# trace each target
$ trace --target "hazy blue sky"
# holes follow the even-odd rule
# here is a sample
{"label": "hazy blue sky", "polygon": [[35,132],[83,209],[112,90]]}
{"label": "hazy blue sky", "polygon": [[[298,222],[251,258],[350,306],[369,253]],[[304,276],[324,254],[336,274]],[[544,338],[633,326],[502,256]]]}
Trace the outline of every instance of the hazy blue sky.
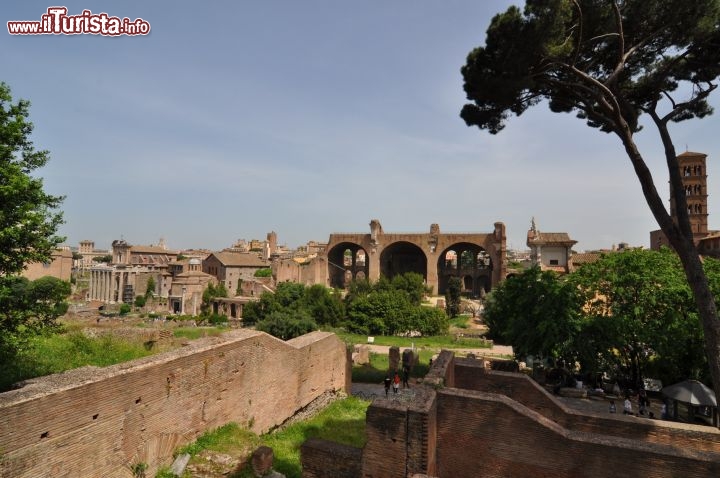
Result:
{"label": "hazy blue sky", "polygon": [[[52,151],[50,163],[39,172],[49,192],[68,196],[63,206],[67,223],[60,229],[71,246],[90,238],[103,249],[122,236],[132,244],[152,244],[163,236],[170,248],[225,248],[239,238],[262,238],[275,229],[281,242],[293,247],[312,239],[325,242],[331,232],[367,232],[371,218],[378,218],[387,232],[425,232],[435,222],[445,231],[491,232],[495,221],[506,223],[509,248],[522,248],[533,215],[541,232],[568,232],[580,249],[608,247],[619,242],[648,246],[650,230],[657,229],[618,139],[591,129],[571,115],[556,115],[542,105],[513,120],[499,136],[466,127],[458,114],[465,101],[460,70],[470,49],[481,44],[491,17],[515,2],[478,0],[375,0],[135,1],[88,1],[45,2],[26,0],[2,4],[3,32],[0,46],[1,79],[11,86],[14,97],[30,99],[35,146]],[[13,20],[39,20],[49,6],[64,5],[72,15],[86,10],[150,22],[150,35],[112,38],[92,35],[10,36],[4,23]],[[710,228],[720,229],[720,120],[715,116],[672,128],[678,153],[687,149],[708,154]],[[655,130],[648,128],[636,137],[665,199],[669,198],[664,160]]]}

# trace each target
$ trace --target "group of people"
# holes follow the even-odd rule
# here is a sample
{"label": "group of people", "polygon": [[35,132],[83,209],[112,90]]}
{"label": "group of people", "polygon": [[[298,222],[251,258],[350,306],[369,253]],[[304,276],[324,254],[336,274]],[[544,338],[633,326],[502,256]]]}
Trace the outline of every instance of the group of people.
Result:
{"label": "group of people", "polygon": [[400,383],[402,382],[403,388],[409,388],[409,376],[410,372],[408,367],[403,367],[402,372],[402,379],[401,378],[400,374],[396,371],[393,378],[391,379],[389,374],[385,376],[384,383],[386,397],[389,396],[389,391],[392,384],[393,392],[396,395],[399,391]]}
{"label": "group of people", "polygon": [[[645,390],[641,390],[638,395],[638,413],[634,416],[646,416],[651,419],[655,418],[654,414],[650,409],[650,400]],[[628,415],[633,415],[633,406],[630,398],[630,394],[628,393],[623,403],[623,414]],[[615,401],[611,399],[609,406],[609,413],[616,413],[616,408]],[[666,409],[666,404],[663,403],[661,413],[662,419],[666,419],[667,415]]]}

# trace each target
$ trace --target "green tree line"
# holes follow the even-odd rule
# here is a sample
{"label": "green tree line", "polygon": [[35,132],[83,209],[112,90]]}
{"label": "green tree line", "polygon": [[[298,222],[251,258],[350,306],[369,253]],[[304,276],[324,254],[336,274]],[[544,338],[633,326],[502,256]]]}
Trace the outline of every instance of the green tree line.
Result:
{"label": "green tree line", "polygon": [[448,332],[448,320],[444,310],[420,305],[426,291],[423,278],[420,274],[409,273],[395,276],[392,280],[383,277],[375,283],[364,280],[352,281],[344,298],[339,291],[319,285],[305,286],[301,284],[286,282],[278,284],[275,293],[264,292],[258,301],[247,304],[243,311],[243,323],[255,324],[257,329],[284,339],[292,338],[322,327],[344,327],[351,332],[372,335],[392,335],[410,332],[417,332],[423,335],[435,335]]}
{"label": "green tree line", "polygon": [[[490,293],[485,307],[484,318],[489,328],[489,337],[501,342],[511,344],[518,359],[523,359],[528,355],[580,365],[580,373],[592,374],[607,373],[637,386],[644,377],[658,378],[667,383],[689,378],[710,382],[709,370],[703,347],[703,334],[696,305],[678,256],[668,249],[660,251],[636,250],[604,255],[597,262],[583,266],[573,273],[563,276],[536,267],[508,279]],[[714,293],[720,293],[720,262],[706,257],[704,264]]]}

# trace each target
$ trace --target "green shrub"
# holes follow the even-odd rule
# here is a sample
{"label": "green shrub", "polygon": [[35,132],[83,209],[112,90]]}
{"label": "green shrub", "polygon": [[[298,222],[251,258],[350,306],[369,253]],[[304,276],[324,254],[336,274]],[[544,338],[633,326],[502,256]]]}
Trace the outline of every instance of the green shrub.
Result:
{"label": "green shrub", "polygon": [[119,314],[120,316],[124,316],[128,314],[131,310],[131,306],[129,304],[123,303],[122,305],[121,303],[119,310]]}
{"label": "green shrub", "polygon": [[262,278],[266,277],[270,277],[272,276],[272,272],[270,268],[262,268],[264,269],[259,269],[254,273],[254,277]]}

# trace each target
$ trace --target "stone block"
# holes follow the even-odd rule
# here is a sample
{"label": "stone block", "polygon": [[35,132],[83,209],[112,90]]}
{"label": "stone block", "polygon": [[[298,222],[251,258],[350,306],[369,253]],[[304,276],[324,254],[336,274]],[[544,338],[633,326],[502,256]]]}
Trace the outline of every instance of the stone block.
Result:
{"label": "stone block", "polygon": [[265,446],[261,446],[253,452],[251,459],[251,464],[255,477],[262,477],[268,474],[272,469],[274,456],[272,448]]}

